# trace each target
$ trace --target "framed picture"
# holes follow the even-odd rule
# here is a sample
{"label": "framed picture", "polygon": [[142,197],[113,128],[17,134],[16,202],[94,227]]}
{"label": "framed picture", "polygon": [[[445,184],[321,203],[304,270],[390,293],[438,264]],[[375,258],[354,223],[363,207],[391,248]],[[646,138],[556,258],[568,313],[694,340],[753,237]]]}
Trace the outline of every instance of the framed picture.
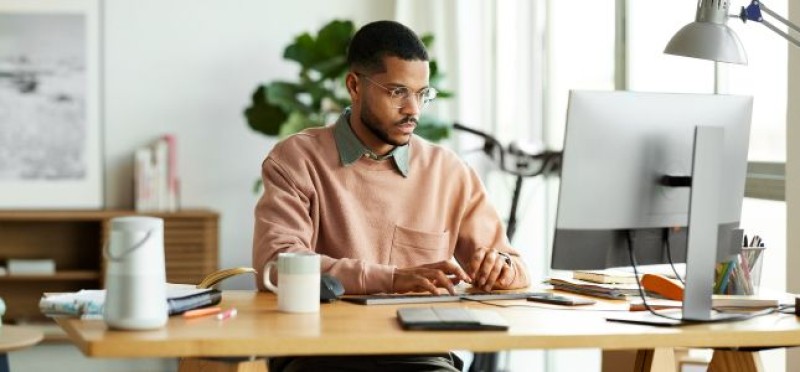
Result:
{"label": "framed picture", "polygon": [[103,207],[103,188],[100,113],[100,0],[0,0],[0,209],[94,209]]}

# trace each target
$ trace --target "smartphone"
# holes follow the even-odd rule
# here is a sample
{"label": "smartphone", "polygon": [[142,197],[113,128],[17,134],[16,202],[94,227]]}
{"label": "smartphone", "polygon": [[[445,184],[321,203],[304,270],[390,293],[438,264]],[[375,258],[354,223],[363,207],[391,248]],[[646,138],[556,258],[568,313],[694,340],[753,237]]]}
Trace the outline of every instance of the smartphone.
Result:
{"label": "smartphone", "polygon": [[590,305],[596,303],[594,300],[581,298],[558,295],[550,293],[538,293],[527,296],[528,301],[538,302],[561,305],[570,306]]}

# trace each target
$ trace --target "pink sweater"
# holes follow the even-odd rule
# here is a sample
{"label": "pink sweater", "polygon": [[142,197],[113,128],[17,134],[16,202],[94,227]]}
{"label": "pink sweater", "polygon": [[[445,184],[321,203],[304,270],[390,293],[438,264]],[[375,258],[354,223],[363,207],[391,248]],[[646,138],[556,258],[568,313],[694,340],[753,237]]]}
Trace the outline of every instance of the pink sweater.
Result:
{"label": "pink sweater", "polygon": [[509,253],[513,257],[516,275],[512,288],[528,286],[528,278],[518,254],[508,243],[498,215],[487,199],[485,191],[477,175],[452,151],[411,136],[408,178],[403,177],[390,160],[379,161],[363,157],[346,167],[341,164],[333,134],[333,126],[308,130],[287,138],[276,145],[263,163],[262,170],[264,192],[256,207],[253,253],[253,265],[259,271],[257,282],[259,289],[264,290],[262,278],[264,265],[285,251],[313,251],[321,255],[322,271],[334,275],[342,282],[348,294],[392,292],[393,270],[454,258],[465,267],[477,247],[490,247]]}

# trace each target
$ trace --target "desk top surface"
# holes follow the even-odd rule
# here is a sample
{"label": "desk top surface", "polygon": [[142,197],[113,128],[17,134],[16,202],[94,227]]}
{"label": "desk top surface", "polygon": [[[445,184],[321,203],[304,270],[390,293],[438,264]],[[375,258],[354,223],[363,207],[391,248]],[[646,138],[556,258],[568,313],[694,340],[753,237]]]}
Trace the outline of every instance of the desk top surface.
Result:
{"label": "desk top surface", "polygon": [[[167,327],[152,331],[110,331],[102,320],[81,320],[74,318],[60,318],[56,321],[66,332],[71,340],[89,357],[151,357],[320,355],[353,354],[425,353],[453,350],[469,350],[480,352],[521,349],[598,348],[609,350],[632,349],[649,349],[662,347],[759,347],[800,345],[800,317],[786,314],[775,314],[739,322],[696,325],[668,328],[607,322],[605,317],[627,310],[627,304],[620,301],[603,302],[593,307],[579,309],[558,307],[519,300],[493,302],[499,304],[520,306],[503,308],[469,302],[413,305],[383,305],[365,306],[342,302],[321,305],[321,312],[317,314],[286,314],[278,311],[276,298],[273,294],[248,291],[225,291],[221,304],[222,308],[237,307],[238,317],[220,321],[211,316],[189,320],[179,316],[170,317]],[[422,307],[427,306],[458,306],[495,310],[509,321],[510,331],[403,331],[397,323],[396,310],[400,307]]]}

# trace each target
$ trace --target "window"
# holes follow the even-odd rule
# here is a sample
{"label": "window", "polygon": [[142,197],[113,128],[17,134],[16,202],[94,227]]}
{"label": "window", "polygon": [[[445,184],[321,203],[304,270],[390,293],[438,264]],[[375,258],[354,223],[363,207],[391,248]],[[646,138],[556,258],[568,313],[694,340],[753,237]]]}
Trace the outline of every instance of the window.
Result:
{"label": "window", "polygon": [[[734,66],[662,54],[666,44],[679,29],[693,20],[697,3],[692,0],[665,3],[655,7],[644,1],[618,0],[512,0],[500,2],[458,1],[460,107],[458,115],[464,122],[495,134],[505,144],[513,140],[525,139],[541,141],[548,149],[562,148],[568,92],[573,89],[604,90],[622,89],[638,91],[745,94],[755,96],[751,136],[747,196],[743,204],[742,225],[749,234],[760,234],[771,245],[766,255],[765,267],[773,263],[780,268],[785,257],[786,208],[783,198],[783,169],[786,157],[787,48],[784,40],[760,25],[732,19],[728,22],[743,42],[750,61],[749,66]],[[536,281],[549,274],[549,261],[558,186],[557,179],[548,180],[526,178],[520,201],[515,246],[522,250]],[[547,370],[592,370],[597,368],[599,353],[588,351],[560,351],[543,354]],[[507,216],[514,178],[492,170],[483,174],[491,197],[503,217]],[[774,288],[785,288],[785,270],[764,270],[762,284]],[[511,362],[512,370],[530,368],[532,353],[515,352]],[[763,361],[771,369],[783,369],[781,353],[773,353]],[[770,7],[781,15],[786,13],[788,0],[770,0]],[[461,148],[464,155],[483,142],[473,142]],[[735,13],[747,0],[737,0],[730,10]]]}
{"label": "window", "polygon": [[714,89],[714,62],[663,54],[663,51],[672,36],[681,28],[693,20],[697,2],[690,1],[674,1],[656,6],[648,2],[638,1],[627,1],[626,51],[627,57],[626,89],[640,91],[702,93],[712,93]]}

